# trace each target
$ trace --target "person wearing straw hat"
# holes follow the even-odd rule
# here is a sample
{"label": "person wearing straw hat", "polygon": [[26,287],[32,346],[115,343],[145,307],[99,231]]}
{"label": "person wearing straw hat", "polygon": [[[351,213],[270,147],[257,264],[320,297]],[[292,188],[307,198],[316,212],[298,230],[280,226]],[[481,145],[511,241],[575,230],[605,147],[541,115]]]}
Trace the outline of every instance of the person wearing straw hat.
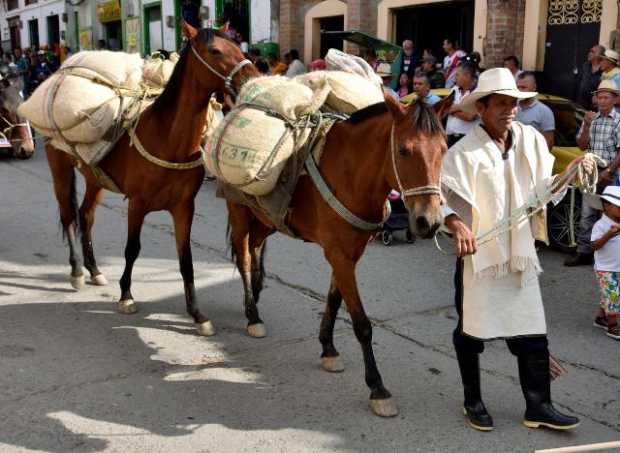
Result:
{"label": "person wearing straw hat", "polygon": [[[588,150],[607,162],[608,166],[599,172],[599,185],[604,186],[618,183],[620,163],[620,113],[613,108],[620,96],[620,91],[613,80],[603,80],[595,92],[599,113],[587,112],[577,138],[577,143],[582,150]],[[593,251],[590,240],[593,225],[598,220],[600,212],[591,205],[585,196],[582,200],[580,223],[577,238],[577,253],[565,261],[565,266],[591,265],[593,261]]]}
{"label": "person wearing straw hat", "polygon": [[620,186],[607,186],[600,197],[604,213],[600,220],[593,226],[591,239],[595,253],[595,270],[601,292],[600,305],[593,325],[605,329],[607,336],[620,341],[620,324],[618,320],[620,313]]}
{"label": "person wearing straw hat", "polygon": [[[515,122],[519,100],[533,98],[538,93],[518,91],[512,72],[504,68],[494,68],[481,73],[477,88],[460,104],[463,110],[477,113],[482,121],[445,154],[442,171],[442,185],[448,206],[445,210],[445,226],[453,235],[455,253],[458,257],[455,276],[455,303],[459,320],[452,336],[464,389],[464,414],[471,427],[487,432],[493,429],[493,421],[481,399],[479,355],[484,349],[484,342],[495,339],[505,339],[512,354],[517,357],[520,381],[526,404],[523,423],[530,428],[546,427],[559,430],[572,429],[580,423],[577,418],[560,413],[552,404],[550,393],[550,361],[544,312],[538,278],[541,268],[534,243],[535,239],[547,240],[545,212],[541,211],[529,220],[518,222],[510,230],[494,234],[491,240],[476,244],[476,237],[490,231],[531,199],[546,196],[555,177],[551,175],[554,159],[548,149],[544,137],[532,127]],[[582,162],[587,173],[592,171],[591,161],[580,157],[571,162],[560,177],[564,177]]]}
{"label": "person wearing straw hat", "polygon": [[[620,86],[620,69],[618,66],[620,63],[620,54],[612,49],[606,49],[602,57],[601,64],[602,75],[601,76],[601,81],[613,81],[618,89]],[[620,106],[617,102],[615,108],[618,113],[620,113]]]}
{"label": "person wearing straw hat", "polygon": [[385,62],[381,62],[377,67],[375,73],[380,76],[383,82],[383,86],[384,90],[398,102],[400,99],[398,93],[391,87],[391,83],[393,76],[392,69],[390,64]]}

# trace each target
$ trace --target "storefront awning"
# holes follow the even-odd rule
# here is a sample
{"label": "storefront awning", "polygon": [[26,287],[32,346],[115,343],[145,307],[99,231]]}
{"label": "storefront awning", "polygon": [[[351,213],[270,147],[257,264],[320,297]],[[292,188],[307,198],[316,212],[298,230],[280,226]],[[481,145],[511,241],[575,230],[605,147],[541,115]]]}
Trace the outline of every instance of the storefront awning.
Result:
{"label": "storefront awning", "polygon": [[396,59],[401,49],[401,48],[394,44],[377,38],[362,32],[355,30],[351,30],[347,31],[321,31],[322,35],[328,35],[332,37],[339,38],[365,48],[369,48],[375,50],[380,60],[391,62]]}

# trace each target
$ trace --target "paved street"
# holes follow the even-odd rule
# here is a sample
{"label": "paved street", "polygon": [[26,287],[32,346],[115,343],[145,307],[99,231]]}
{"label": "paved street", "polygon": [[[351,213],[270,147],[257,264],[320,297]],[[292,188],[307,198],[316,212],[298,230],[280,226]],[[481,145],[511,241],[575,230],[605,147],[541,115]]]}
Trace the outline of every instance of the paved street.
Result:
{"label": "paved street", "polygon": [[331,374],[319,370],[318,328],[330,272],[319,248],[280,236],[271,238],[266,262],[269,276],[259,307],[269,337],[255,340],[246,336],[241,283],[227,256],[225,205],[214,196],[214,183],[205,183],[198,196],[193,238],[194,261],[199,302],[217,327],[216,337],[199,337],[186,313],[169,215],[150,214],[142,234],[142,251],[134,271],[133,293],[141,310],[135,315],[121,315],[115,311],[126,233],[126,205],[121,196],[108,193],[98,212],[94,240],[100,266],[110,281],[107,287],[89,286],[77,293],[69,285],[68,249],[63,245],[46,157],[40,150],[29,162],[0,158],[0,451],[237,452],[531,452],[535,449],[620,440],[620,346],[591,325],[597,294],[592,270],[586,268],[568,269],[562,266],[563,255],[545,249],[541,254],[545,270],[542,280],[552,353],[562,360],[570,373],[552,385],[556,405],[581,417],[583,423],[575,432],[563,433],[527,429],[520,424],[525,406],[517,378],[517,364],[502,341],[489,344],[482,358],[484,400],[496,423],[496,431],[483,434],[466,427],[461,413],[462,391],[451,341],[454,319],[452,283],[453,257],[443,256],[428,242],[371,245],[357,272],[367,314],[373,319],[375,352],[385,383],[399,404],[400,416],[383,420],[370,413],[360,350],[344,309],[337,323],[336,344],[346,363],[345,373]]}

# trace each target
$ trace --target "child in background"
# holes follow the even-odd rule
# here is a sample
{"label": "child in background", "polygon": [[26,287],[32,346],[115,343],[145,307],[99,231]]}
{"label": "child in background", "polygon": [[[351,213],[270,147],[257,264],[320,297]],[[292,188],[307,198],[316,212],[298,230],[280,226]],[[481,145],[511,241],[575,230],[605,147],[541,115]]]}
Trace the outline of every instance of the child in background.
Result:
{"label": "child in background", "polygon": [[410,80],[407,74],[408,73],[402,73],[399,80],[399,88],[397,92],[400,98],[406,96],[411,93],[410,86]]}
{"label": "child in background", "polygon": [[620,341],[620,324],[618,324],[618,316],[620,312],[620,186],[607,186],[601,196],[604,214],[600,220],[595,223],[592,232],[591,240],[594,251],[595,269],[601,292],[600,305],[594,322],[594,326],[607,329],[607,336]]}

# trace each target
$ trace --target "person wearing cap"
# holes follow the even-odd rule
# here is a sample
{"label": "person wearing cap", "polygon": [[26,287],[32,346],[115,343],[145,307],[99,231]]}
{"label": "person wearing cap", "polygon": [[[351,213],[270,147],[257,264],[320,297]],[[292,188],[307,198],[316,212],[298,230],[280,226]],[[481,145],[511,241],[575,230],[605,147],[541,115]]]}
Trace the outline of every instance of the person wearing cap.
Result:
{"label": "person wearing cap", "polygon": [[[610,80],[602,80],[595,94],[599,112],[587,112],[577,138],[577,144],[583,150],[588,150],[607,162],[609,166],[599,171],[599,186],[605,186],[617,183],[620,165],[620,114],[614,108],[620,93],[614,81]],[[590,238],[593,225],[598,219],[600,211],[591,206],[587,198],[582,198],[580,221],[577,238],[577,247],[576,254],[566,260],[564,264],[570,266],[591,265],[594,259]]]}
{"label": "person wearing cap", "polygon": [[398,102],[400,99],[398,94],[391,86],[391,82],[393,77],[391,65],[388,63],[383,62],[378,65],[376,70],[376,74],[381,78],[383,82],[383,86],[384,90]]}
{"label": "person wearing cap", "polygon": [[[601,77],[601,81],[609,80],[613,81],[616,85],[616,87],[620,89],[620,68],[618,67],[620,60],[620,54],[614,50],[608,49],[603,54],[600,66],[602,71]],[[616,111],[620,113],[620,106],[617,101],[615,107]]]}
{"label": "person wearing cap", "polygon": [[578,104],[579,104],[587,109],[592,109],[592,92],[595,91],[600,82],[602,73],[600,66],[603,55],[605,51],[605,47],[601,45],[595,45],[588,51],[587,60],[582,67],[580,81],[579,91],[577,99]]}
{"label": "person wearing cap", "polygon": [[431,55],[426,57],[422,60],[422,64],[420,70],[428,79],[430,83],[432,89],[439,88],[443,88],[445,84],[445,80],[442,73],[436,69],[437,62],[436,58]]}
{"label": "person wearing cap", "polygon": [[620,326],[618,319],[620,312],[620,186],[607,186],[600,197],[604,213],[601,218],[594,225],[591,238],[593,248],[595,252],[595,272],[598,280],[601,293],[600,305],[594,322],[595,326],[605,329],[608,336],[616,340],[620,340]]}
{"label": "person wearing cap", "polygon": [[[538,212],[528,221],[523,221],[506,232],[500,231],[489,241],[477,245],[476,237],[491,231],[529,200],[548,191],[555,178],[552,174],[554,158],[549,151],[544,137],[532,127],[515,122],[519,100],[533,98],[537,93],[518,91],[512,72],[505,68],[494,68],[481,73],[477,87],[461,104],[462,110],[479,114],[481,122],[445,154],[442,170],[442,187],[447,203],[445,210],[445,227],[453,234],[454,248],[457,259],[455,278],[455,302],[459,320],[452,336],[464,389],[464,414],[471,427],[487,432],[493,429],[493,421],[481,398],[479,354],[483,352],[485,342],[496,339],[506,339],[510,352],[517,357],[520,382],[526,405],[523,423],[530,428],[545,427],[560,430],[572,429],[579,424],[579,419],[561,413],[552,405],[550,391],[550,359],[545,318],[538,278],[541,268],[534,243],[536,239],[547,240],[545,211]],[[593,171],[590,160],[579,157],[568,165],[566,173],[582,162],[587,172]]]}

